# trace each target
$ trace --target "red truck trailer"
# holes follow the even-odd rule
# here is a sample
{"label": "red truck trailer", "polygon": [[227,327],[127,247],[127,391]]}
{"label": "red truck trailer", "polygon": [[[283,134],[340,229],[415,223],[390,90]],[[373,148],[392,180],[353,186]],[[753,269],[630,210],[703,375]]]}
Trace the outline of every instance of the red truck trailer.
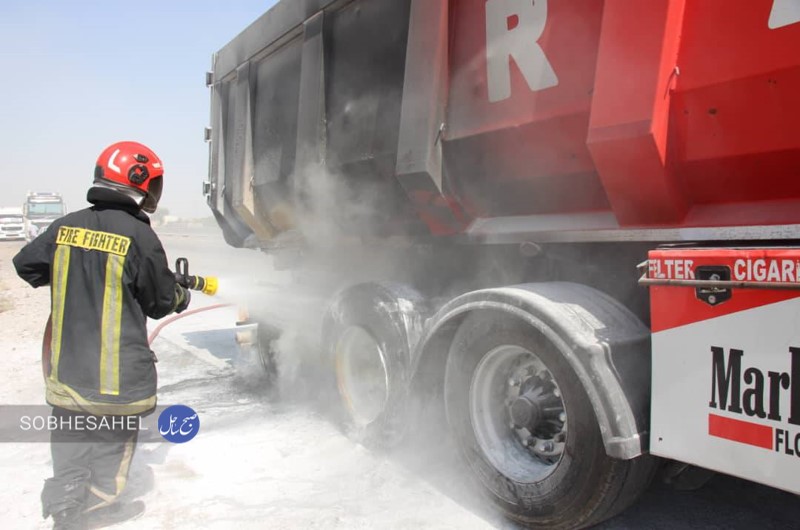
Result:
{"label": "red truck trailer", "polygon": [[[229,244],[268,251],[291,267],[340,265],[319,329],[319,365],[331,375],[346,421],[364,442],[389,443],[399,440],[421,410],[438,405],[470,471],[492,501],[510,518],[533,527],[570,528],[590,526],[623,510],[643,491],[658,465],[672,461],[674,472],[698,466],[800,494],[800,96],[800,2],[785,0],[282,0],[215,55],[206,83],[211,87],[210,176],[203,190]],[[263,340],[269,323],[256,316],[247,329]],[[266,367],[274,367],[273,352],[263,346]]]}

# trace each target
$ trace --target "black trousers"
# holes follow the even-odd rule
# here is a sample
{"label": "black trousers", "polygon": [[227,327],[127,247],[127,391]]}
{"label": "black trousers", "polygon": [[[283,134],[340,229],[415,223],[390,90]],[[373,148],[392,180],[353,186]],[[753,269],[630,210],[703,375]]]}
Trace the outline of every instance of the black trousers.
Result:
{"label": "black trousers", "polygon": [[78,508],[88,511],[108,505],[116,501],[126,485],[130,465],[134,452],[138,435],[138,417],[112,416],[95,416],[54,407],[52,414],[59,422],[59,428],[51,431],[51,450],[53,466],[53,477],[46,480],[42,495],[43,514],[45,518],[62,510]]}

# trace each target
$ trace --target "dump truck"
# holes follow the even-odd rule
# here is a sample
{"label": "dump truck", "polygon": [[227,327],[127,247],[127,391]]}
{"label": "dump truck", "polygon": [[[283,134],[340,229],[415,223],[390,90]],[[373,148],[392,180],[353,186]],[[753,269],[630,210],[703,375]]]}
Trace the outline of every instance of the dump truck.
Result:
{"label": "dump truck", "polygon": [[[229,245],[271,252],[277,263],[294,270],[347,263],[339,280],[325,282],[331,291],[319,330],[319,362],[330,377],[346,423],[364,443],[394,444],[431,408],[441,407],[440,420],[479,486],[504,514],[523,525],[579,529],[607,519],[632,503],[660,468],[675,482],[693,470],[721,472],[798,494],[800,462],[800,210],[800,4],[784,0],[282,0],[216,53],[206,80],[211,92],[209,177],[203,191]],[[251,314],[248,330],[272,325]],[[263,345],[267,368],[275,366],[274,353]]]}

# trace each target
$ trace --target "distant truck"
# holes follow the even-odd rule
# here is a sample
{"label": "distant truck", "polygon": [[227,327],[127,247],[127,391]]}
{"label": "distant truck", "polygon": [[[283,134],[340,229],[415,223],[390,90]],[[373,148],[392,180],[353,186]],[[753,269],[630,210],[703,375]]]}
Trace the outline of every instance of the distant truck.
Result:
{"label": "distant truck", "polygon": [[62,197],[60,193],[50,192],[29,192],[24,203],[22,212],[24,217],[25,231],[25,236],[26,240],[30,241],[49,226],[52,222],[62,216],[66,213],[65,205]]}
{"label": "distant truck", "polygon": [[18,240],[25,239],[25,229],[22,212],[22,209],[18,207],[7,207],[5,208],[0,208],[0,240]]}

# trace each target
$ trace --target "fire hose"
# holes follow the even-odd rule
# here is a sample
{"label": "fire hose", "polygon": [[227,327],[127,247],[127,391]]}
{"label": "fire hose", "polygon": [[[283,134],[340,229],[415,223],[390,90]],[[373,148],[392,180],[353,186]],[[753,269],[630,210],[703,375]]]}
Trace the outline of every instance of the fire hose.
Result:
{"label": "fire hose", "polygon": [[163,328],[177,320],[189,316],[202,312],[231,306],[233,304],[223,303],[221,304],[217,304],[185,311],[183,313],[175,315],[163,321],[152,331],[148,337],[148,343],[152,344],[155,339]]}
{"label": "fire hose", "polygon": [[[214,296],[217,292],[218,282],[217,278],[212,276],[194,276],[189,274],[189,266],[187,258],[178,258],[176,261],[176,270],[175,274],[176,282],[185,288],[202,292],[210,296]],[[179,319],[201,312],[230,306],[232,304],[215,304],[215,305],[189,310],[173,316],[162,322],[152,331],[148,337],[148,343],[152,344],[155,339],[164,327]]]}

